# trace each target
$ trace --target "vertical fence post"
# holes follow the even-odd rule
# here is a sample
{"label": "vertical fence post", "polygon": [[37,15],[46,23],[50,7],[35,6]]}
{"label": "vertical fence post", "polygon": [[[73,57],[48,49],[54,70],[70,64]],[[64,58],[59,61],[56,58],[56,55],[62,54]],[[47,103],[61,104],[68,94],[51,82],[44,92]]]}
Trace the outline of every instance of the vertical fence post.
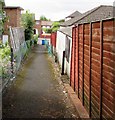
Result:
{"label": "vertical fence post", "polygon": [[78,25],[78,57],[77,55],[78,59],[78,99],[79,97],[79,86],[80,88],[79,81],[79,23]]}
{"label": "vertical fence post", "polygon": [[74,36],[73,31],[74,33],[74,28],[72,28],[72,41],[71,54],[71,62],[70,75],[70,85],[71,87],[72,77],[72,71],[73,73],[72,69],[73,69],[72,65],[73,59],[72,60],[73,54],[73,34]]}
{"label": "vertical fence post", "polygon": [[65,51],[63,51],[63,55],[62,62],[62,70],[61,75],[64,75],[64,67],[65,59],[64,61],[65,57]]}
{"label": "vertical fence post", "polygon": [[12,69],[14,69],[13,66],[14,57],[13,54],[13,48],[11,48],[11,73],[13,77],[14,70]]}
{"label": "vertical fence post", "polygon": [[75,32],[74,36],[75,34],[74,47],[74,92],[76,88],[75,89],[76,85],[76,25],[75,28]]}
{"label": "vertical fence post", "polygon": [[83,34],[82,32],[83,36],[83,45],[82,49],[83,49],[82,62],[82,104],[84,107],[84,23],[83,26]]}
{"label": "vertical fence post", "polygon": [[102,89],[103,75],[103,21],[101,21],[100,24],[100,101],[99,114],[100,119],[102,119]]}
{"label": "vertical fence post", "polygon": [[89,117],[91,117],[91,62],[92,54],[91,56],[92,50],[92,23],[90,23],[90,33],[89,46]]}

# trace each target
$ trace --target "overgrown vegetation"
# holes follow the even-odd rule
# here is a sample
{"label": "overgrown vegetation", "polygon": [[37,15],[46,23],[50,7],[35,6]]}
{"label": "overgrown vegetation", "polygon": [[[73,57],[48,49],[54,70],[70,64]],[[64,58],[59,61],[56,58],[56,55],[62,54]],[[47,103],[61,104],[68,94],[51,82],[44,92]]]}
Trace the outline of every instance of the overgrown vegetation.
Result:
{"label": "overgrown vegetation", "polygon": [[60,26],[60,22],[54,22],[52,25],[52,32],[56,32],[59,28]]}
{"label": "overgrown vegetation", "polygon": [[60,25],[60,22],[53,22],[52,27],[50,28],[44,28],[42,29],[46,32],[44,33],[50,33],[55,32],[59,29]]}
{"label": "overgrown vegetation", "polygon": [[3,26],[5,21],[6,21],[6,16],[4,11],[3,10],[4,4],[5,6],[4,0],[0,0],[0,35],[2,35],[4,28]]}
{"label": "overgrown vegetation", "polygon": [[26,13],[22,14],[22,16],[21,23],[25,30],[25,40],[28,41],[26,40],[31,40],[33,36],[34,32],[33,28],[35,24],[35,15],[34,14],[29,12],[30,11],[26,11]]}
{"label": "overgrown vegetation", "polygon": [[3,60],[5,57],[9,57],[10,55],[10,46],[9,46],[7,41],[6,44],[2,44],[0,41],[0,55]]}
{"label": "overgrown vegetation", "polygon": [[0,42],[0,62],[1,60],[0,65],[0,77],[3,76],[1,77],[5,76],[8,77],[6,75],[8,71],[8,67],[10,66],[10,53],[11,55],[10,46],[7,44],[9,43],[3,44]]}
{"label": "overgrown vegetation", "polygon": [[34,43],[36,45],[38,41],[38,35],[35,34],[33,37]]}

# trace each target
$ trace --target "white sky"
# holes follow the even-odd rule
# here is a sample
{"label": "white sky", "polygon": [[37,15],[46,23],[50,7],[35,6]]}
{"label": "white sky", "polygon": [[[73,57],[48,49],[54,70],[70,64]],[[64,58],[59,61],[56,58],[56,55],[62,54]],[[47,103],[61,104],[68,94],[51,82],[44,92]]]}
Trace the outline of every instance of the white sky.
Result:
{"label": "white sky", "polygon": [[23,8],[25,9],[23,10],[30,10],[30,12],[35,13],[36,20],[37,19],[39,19],[41,15],[43,15],[47,17],[48,19],[55,20],[59,20],[64,18],[72,13],[77,10],[82,13],[87,11],[88,10],[89,10],[100,5],[113,5],[114,0],[5,0],[6,5],[9,6],[19,6]]}

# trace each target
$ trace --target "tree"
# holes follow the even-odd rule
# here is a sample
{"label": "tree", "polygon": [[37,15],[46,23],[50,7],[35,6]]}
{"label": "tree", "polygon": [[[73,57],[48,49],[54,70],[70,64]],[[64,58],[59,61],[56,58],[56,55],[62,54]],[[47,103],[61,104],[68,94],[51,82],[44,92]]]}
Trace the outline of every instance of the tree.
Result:
{"label": "tree", "polygon": [[52,32],[56,32],[59,28],[60,26],[60,22],[54,22],[52,25]]}
{"label": "tree", "polygon": [[66,19],[62,19],[58,21],[61,23],[66,21],[64,20]]}
{"label": "tree", "polygon": [[52,20],[48,19],[43,15],[41,17],[40,15],[40,20],[45,21],[50,21]]}
{"label": "tree", "polygon": [[34,32],[34,29],[33,29],[35,22],[35,15],[34,14],[29,12],[30,11],[26,11],[26,13],[22,14],[22,16],[21,23],[25,30],[25,40],[28,41],[26,40],[31,40],[33,36]]}

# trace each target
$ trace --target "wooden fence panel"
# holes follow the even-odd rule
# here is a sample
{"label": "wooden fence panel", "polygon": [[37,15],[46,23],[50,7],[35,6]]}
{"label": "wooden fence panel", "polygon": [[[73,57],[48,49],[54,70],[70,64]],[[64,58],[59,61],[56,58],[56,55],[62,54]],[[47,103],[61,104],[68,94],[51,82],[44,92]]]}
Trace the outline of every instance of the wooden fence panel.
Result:
{"label": "wooden fence panel", "polygon": [[89,63],[89,48],[90,36],[90,24],[85,24],[84,27],[84,46],[85,46],[87,46],[88,49],[86,49],[86,47],[85,47],[84,47],[84,105],[87,111],[89,110],[89,68],[90,70],[89,65],[90,67]]}
{"label": "wooden fence panel", "polygon": [[75,30],[76,34],[76,44],[75,42],[76,46],[75,55],[76,53],[75,58],[75,90],[78,96],[79,92],[78,94],[79,89],[78,91],[79,87],[78,88],[79,84],[78,86],[79,83],[78,76],[79,78],[78,73],[78,62],[79,58],[78,53],[78,43],[79,41],[78,38],[79,40],[78,33],[79,32],[76,26],[76,32]]}
{"label": "wooden fence panel", "polygon": [[[99,97],[100,93],[100,90],[99,92],[100,88],[100,52],[98,54],[97,52],[92,50],[91,67],[91,91],[92,89],[91,94],[91,98],[92,102],[91,100],[92,112],[92,116],[95,117],[99,117],[99,108],[100,98],[99,100],[100,96]],[[100,26],[100,22],[96,22],[98,23],[92,23],[92,49],[95,49],[100,51]]]}
{"label": "wooden fence panel", "polygon": [[77,26],[73,28],[73,37],[72,50],[71,71],[71,85],[74,90],[78,93],[78,97],[82,103],[83,105],[89,113],[89,116],[93,118],[115,118],[115,46],[114,27],[114,19],[109,19],[107,20],[84,24],[80,24]]}
{"label": "wooden fence panel", "polygon": [[108,118],[110,117],[114,118],[115,112],[115,68],[113,67],[115,64],[115,53],[114,49],[115,45],[115,41],[113,37],[114,37],[113,32],[114,29],[113,28],[114,21],[112,20],[108,21],[104,21],[103,24],[103,85],[102,83],[103,87],[103,91],[102,89],[103,94],[102,99],[103,100],[102,105],[102,115],[104,119],[104,117]]}
{"label": "wooden fence panel", "polygon": [[82,73],[83,75],[83,69],[82,71],[83,67],[83,60],[82,62],[83,58],[83,26],[81,25],[78,26],[79,32],[78,36],[79,40],[78,46],[79,48],[78,47],[79,50],[79,54],[78,52],[79,56],[79,74],[78,72],[79,76],[79,97],[82,102],[82,96],[83,98],[82,93],[82,88],[83,90],[82,86],[83,78]]}

